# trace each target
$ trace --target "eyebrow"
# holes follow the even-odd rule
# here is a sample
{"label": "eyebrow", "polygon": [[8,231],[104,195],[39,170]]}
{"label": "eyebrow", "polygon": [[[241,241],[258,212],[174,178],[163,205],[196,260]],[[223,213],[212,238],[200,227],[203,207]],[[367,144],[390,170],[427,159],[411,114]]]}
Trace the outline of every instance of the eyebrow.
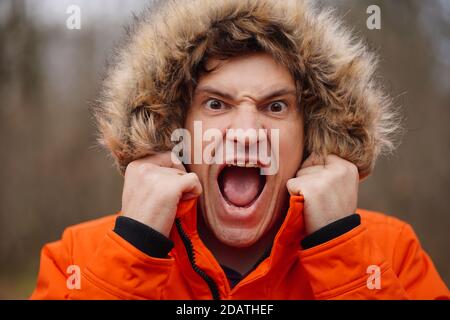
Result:
{"label": "eyebrow", "polygon": [[[207,93],[215,95],[227,100],[236,100],[236,98],[232,95],[228,93],[221,91],[218,89],[208,85],[203,86],[199,87],[195,90],[196,94],[201,93]],[[264,101],[272,99],[276,97],[287,95],[292,95],[296,96],[297,94],[296,90],[290,88],[284,87],[275,90],[263,96],[258,98],[259,101]]]}

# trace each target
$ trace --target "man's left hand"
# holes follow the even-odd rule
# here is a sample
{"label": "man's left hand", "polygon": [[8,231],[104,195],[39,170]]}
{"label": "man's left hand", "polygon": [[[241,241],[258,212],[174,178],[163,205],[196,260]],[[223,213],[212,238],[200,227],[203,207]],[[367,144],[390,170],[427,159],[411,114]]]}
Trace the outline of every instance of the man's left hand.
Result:
{"label": "man's left hand", "polygon": [[311,155],[306,159],[297,173],[295,178],[288,180],[287,185],[288,190],[291,195],[298,195],[302,194],[304,197],[304,214],[306,233],[308,235],[333,222],[354,213],[357,206],[359,179],[358,169],[354,164],[335,155],[328,155],[324,160],[316,155]]}

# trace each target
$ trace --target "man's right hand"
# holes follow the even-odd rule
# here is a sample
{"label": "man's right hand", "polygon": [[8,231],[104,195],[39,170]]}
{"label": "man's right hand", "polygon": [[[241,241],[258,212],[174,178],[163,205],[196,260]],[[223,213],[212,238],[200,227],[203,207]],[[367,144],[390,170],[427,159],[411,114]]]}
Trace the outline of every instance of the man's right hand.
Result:
{"label": "man's right hand", "polygon": [[151,156],[150,156],[131,162],[127,167],[125,174],[125,179],[122,200],[122,212],[123,216],[129,217],[147,225],[155,230],[168,237],[174,221],[179,201],[198,197],[202,191],[202,187],[196,173],[187,173],[183,165],[179,164],[174,164],[171,158],[171,151]]}

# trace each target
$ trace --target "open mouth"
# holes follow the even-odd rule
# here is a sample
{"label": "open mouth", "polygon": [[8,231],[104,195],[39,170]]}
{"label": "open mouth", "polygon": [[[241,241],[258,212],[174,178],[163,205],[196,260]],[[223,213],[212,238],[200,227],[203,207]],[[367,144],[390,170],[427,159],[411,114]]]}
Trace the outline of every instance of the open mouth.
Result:
{"label": "open mouth", "polygon": [[218,184],[222,196],[228,204],[237,207],[246,208],[251,206],[260,196],[266,184],[266,176],[260,174],[260,168],[256,166],[234,165],[228,165],[223,167],[218,176]]}

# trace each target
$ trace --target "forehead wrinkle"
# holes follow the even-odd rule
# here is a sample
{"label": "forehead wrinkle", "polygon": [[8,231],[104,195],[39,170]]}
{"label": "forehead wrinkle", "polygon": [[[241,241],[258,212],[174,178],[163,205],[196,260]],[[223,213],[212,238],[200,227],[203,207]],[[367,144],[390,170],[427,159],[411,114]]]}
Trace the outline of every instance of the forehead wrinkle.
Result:
{"label": "forehead wrinkle", "polygon": [[200,80],[197,89],[212,87],[214,91],[224,93],[220,96],[225,96],[234,100],[245,99],[260,100],[272,93],[279,90],[283,87],[286,89],[291,89],[296,97],[299,92],[295,92],[297,87],[292,75],[285,67],[278,65],[269,54],[257,54],[248,55],[238,58],[232,58],[226,61],[213,59],[209,60],[209,64],[215,67],[213,71],[202,76]]}
{"label": "forehead wrinkle", "polygon": [[256,102],[258,101],[262,101],[279,96],[287,95],[291,95],[296,96],[296,90],[293,86],[288,84],[284,85],[275,84],[264,89],[256,90],[259,91],[255,93],[250,90],[239,90],[227,88],[224,88],[220,86],[208,85],[200,85],[196,90],[196,94],[205,93],[213,94],[226,99],[235,101],[239,101],[249,99]]}

